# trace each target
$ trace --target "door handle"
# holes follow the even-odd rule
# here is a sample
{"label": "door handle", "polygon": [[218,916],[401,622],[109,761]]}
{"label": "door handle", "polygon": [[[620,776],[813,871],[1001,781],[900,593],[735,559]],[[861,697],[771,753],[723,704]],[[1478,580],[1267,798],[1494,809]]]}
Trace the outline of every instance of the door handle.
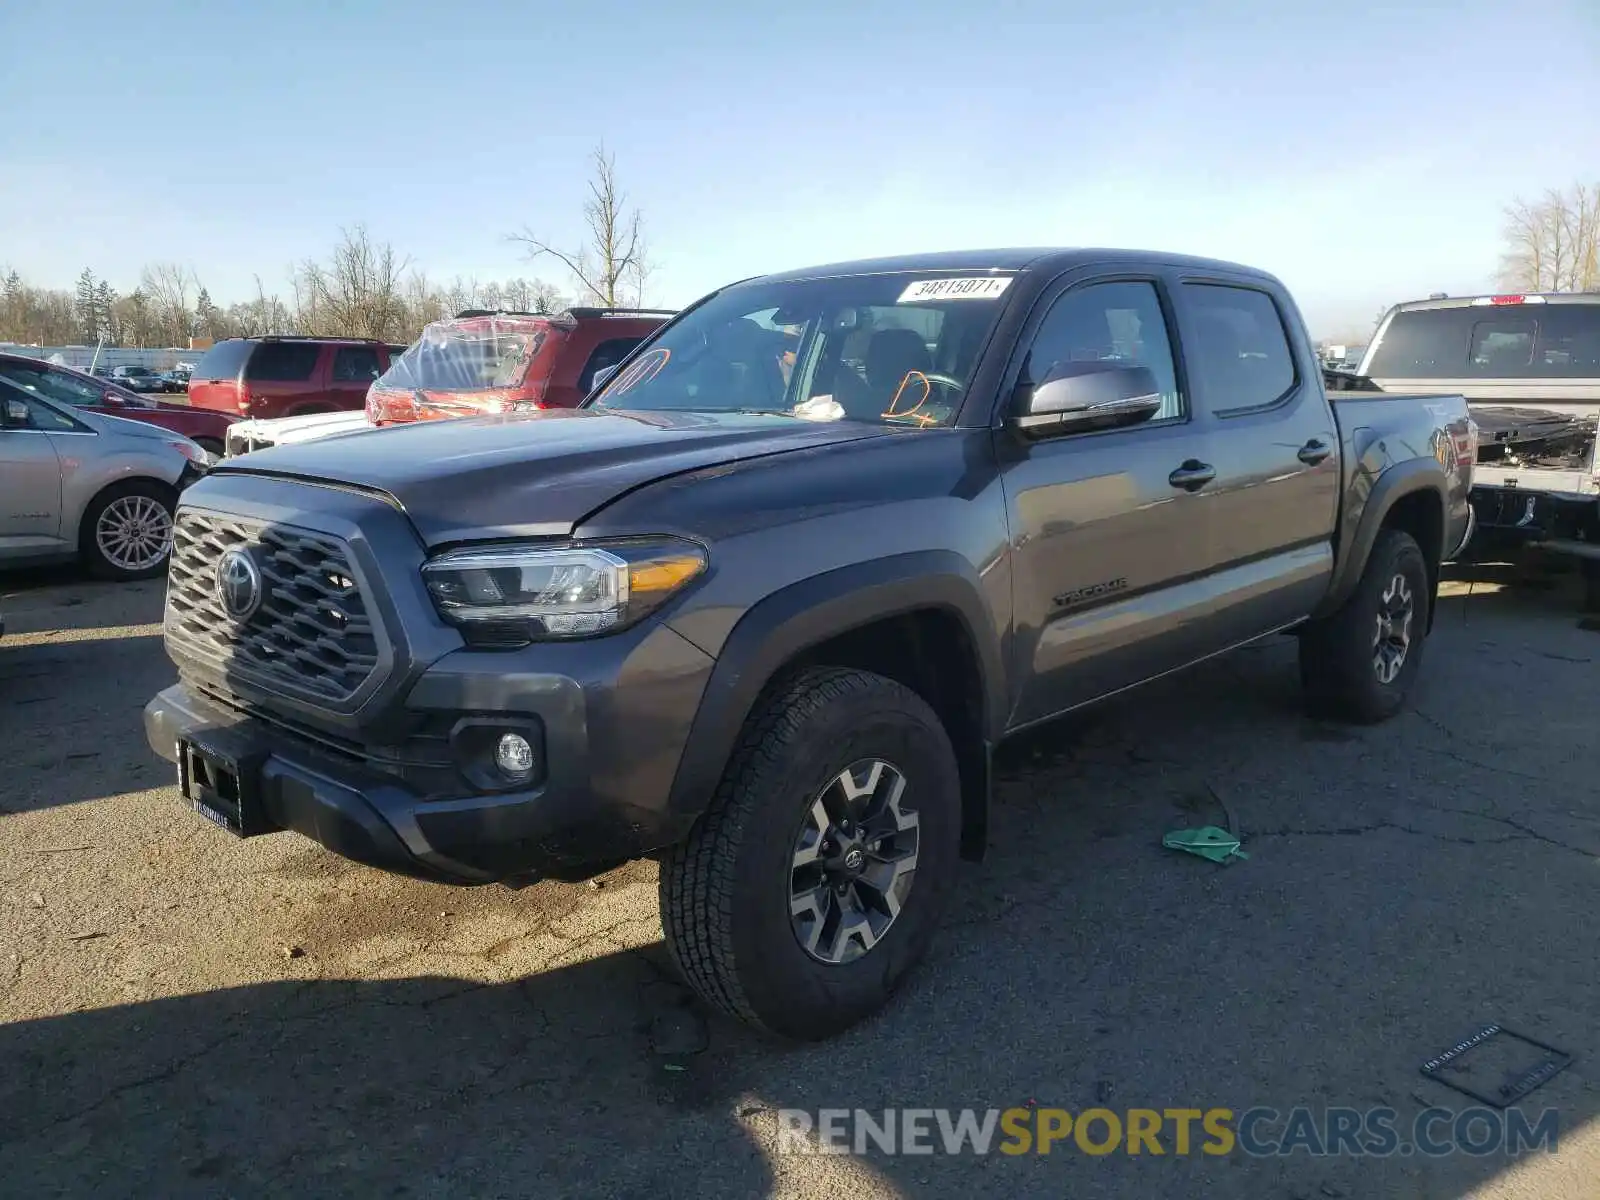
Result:
{"label": "door handle", "polygon": [[1318,439],[1313,439],[1300,448],[1296,455],[1302,463],[1313,466],[1320,464],[1328,458],[1332,452],[1330,446]]}
{"label": "door handle", "polygon": [[1197,491],[1212,481],[1216,475],[1214,466],[1190,458],[1168,476],[1171,486],[1191,492]]}

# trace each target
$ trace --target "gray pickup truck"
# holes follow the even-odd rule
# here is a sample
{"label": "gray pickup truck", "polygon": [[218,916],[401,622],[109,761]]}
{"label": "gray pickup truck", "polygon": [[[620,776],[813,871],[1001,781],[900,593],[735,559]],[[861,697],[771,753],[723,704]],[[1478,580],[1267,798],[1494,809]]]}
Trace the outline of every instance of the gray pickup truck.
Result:
{"label": "gray pickup truck", "polygon": [[1468,494],[1477,434],[1461,397],[1359,396],[1330,403],[1294,302],[1271,275],[1218,262],[1129,251],[1004,251],[938,254],[831,266],[747,280],[707,296],[637,348],[579,409],[401,427],[230,458],[185,493],[176,523],[164,632],[181,680],[147,705],[146,732],[200,815],[239,836],[292,829],[353,860],[431,880],[469,884],[584,879],[632,857],[658,856],[665,939],[688,981],[712,1004],[780,1036],[823,1038],[876,1010],[930,943],[958,860],[984,851],[992,749],[1008,735],[1267,635],[1295,632],[1309,705],[1325,715],[1372,722],[1394,714],[1417,676],[1443,562],[1470,537]]}

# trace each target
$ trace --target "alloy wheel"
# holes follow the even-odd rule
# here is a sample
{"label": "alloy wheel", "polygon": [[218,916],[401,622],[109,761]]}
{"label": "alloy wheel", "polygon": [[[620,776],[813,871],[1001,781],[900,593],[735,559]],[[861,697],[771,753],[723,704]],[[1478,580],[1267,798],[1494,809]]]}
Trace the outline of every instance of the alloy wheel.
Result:
{"label": "alloy wheel", "polygon": [[793,846],[790,885],[790,913],[793,932],[808,956],[831,965],[845,964],[869,952],[895,923],[911,890],[917,865],[919,832],[917,812],[902,807],[907,779],[897,767],[880,759],[863,759],[849,765],[823,787],[808,810]]}

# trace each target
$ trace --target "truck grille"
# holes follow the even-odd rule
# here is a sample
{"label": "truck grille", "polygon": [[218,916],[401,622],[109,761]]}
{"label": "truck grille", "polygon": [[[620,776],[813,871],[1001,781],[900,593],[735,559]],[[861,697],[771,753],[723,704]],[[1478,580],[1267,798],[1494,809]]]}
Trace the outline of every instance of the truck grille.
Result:
{"label": "truck grille", "polygon": [[[281,526],[273,526],[186,509],[177,516],[170,568],[164,631],[169,642],[220,667],[224,680],[235,677],[276,692],[336,703],[348,700],[371,678],[379,663],[379,645],[363,591],[343,545],[336,538]],[[259,573],[259,603],[241,619],[229,614],[218,572],[229,551],[244,551]]]}

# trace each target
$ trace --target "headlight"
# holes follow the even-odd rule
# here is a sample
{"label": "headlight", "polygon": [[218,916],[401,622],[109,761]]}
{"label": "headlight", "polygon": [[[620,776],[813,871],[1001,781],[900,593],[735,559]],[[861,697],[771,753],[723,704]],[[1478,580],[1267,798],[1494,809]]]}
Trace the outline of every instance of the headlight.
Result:
{"label": "headlight", "polygon": [[621,629],[638,621],[707,569],[704,549],[686,540],[665,537],[563,546],[497,546],[448,552],[427,562],[423,568],[424,582],[442,618],[462,628],[469,641],[504,645],[536,640],[586,637]]}
{"label": "headlight", "polygon": [[208,466],[211,461],[205,450],[196,443],[183,437],[169,439],[166,444],[179,452],[192,462],[200,466]]}

